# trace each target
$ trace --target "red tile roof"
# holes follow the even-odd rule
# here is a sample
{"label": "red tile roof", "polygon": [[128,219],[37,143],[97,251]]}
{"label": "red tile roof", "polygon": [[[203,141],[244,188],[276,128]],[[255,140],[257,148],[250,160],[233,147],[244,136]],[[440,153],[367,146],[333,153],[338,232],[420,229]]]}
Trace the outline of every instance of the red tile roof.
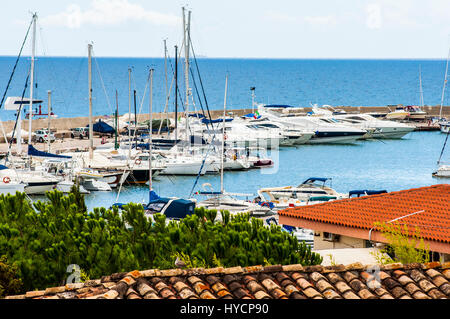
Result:
{"label": "red tile roof", "polygon": [[21,295],[7,296],[6,299],[450,299],[450,263],[435,262],[424,264],[397,264],[364,266],[358,262],[350,265],[322,266],[283,265],[222,268],[202,269],[204,268],[160,270],[156,269],[118,273],[99,279],[36,291],[31,291]]}
{"label": "red tile roof", "polygon": [[369,230],[373,227],[375,222],[387,222],[400,217],[413,214],[394,222],[398,224],[407,224],[408,230],[413,231],[417,225],[423,238],[450,244],[450,183],[430,186],[356,198],[351,198],[313,205],[295,207],[286,209],[278,213],[281,221],[283,216],[342,226]]}

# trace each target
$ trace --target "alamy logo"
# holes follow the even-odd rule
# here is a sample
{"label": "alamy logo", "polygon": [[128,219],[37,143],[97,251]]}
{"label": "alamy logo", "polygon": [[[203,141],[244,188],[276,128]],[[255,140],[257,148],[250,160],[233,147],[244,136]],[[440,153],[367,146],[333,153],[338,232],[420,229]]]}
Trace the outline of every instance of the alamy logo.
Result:
{"label": "alamy logo", "polygon": [[75,264],[72,264],[68,266],[66,272],[71,274],[67,277],[66,284],[74,283],[78,283],[80,282],[81,274],[79,265]]}
{"label": "alamy logo", "polygon": [[380,267],[377,265],[375,265],[368,268],[367,268],[366,272],[370,274],[371,275],[368,279],[367,282],[367,286],[371,289],[376,289],[381,287],[380,272]]}

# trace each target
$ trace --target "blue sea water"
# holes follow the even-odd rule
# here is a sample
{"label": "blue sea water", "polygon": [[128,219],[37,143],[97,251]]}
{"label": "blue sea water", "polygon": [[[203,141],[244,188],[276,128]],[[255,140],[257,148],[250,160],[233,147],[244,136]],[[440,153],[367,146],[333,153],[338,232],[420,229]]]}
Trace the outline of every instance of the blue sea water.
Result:
{"label": "blue sea water", "polygon": [[[406,105],[419,103],[419,65],[422,71],[422,79],[425,105],[440,105],[445,68],[445,60],[288,60],[254,59],[197,59],[208,104],[211,109],[222,109],[226,75],[229,76],[227,105],[229,109],[251,107],[250,87],[255,86],[257,102],[309,106],[310,103],[359,106],[381,106],[400,103]],[[360,141],[352,145],[306,145],[281,149],[269,155],[276,161],[276,167],[268,170],[255,170],[225,173],[224,184],[227,192],[254,193],[261,187],[297,185],[309,177],[332,177],[332,188],[344,193],[356,189],[372,189],[392,191],[449,182],[449,179],[432,178],[431,174],[435,169],[446,136],[439,132],[413,132],[401,139],[391,140]],[[118,91],[119,114],[128,113],[128,68],[132,66],[132,89],[137,89],[138,107],[143,103],[143,113],[148,111],[148,89],[145,99],[141,102],[150,67],[155,68],[153,108],[155,112],[163,111],[165,102],[165,82],[164,59],[118,58],[95,58],[93,64],[94,82],[94,115],[111,115],[115,109],[115,91]],[[36,63],[37,97],[46,100],[47,90],[52,90],[53,110],[60,117],[88,116],[87,58],[55,58],[39,57]],[[148,201],[148,186],[125,186],[120,191],[96,192],[86,196],[88,208],[103,206],[109,207],[113,202]],[[195,181],[194,177],[161,177],[154,181],[154,188],[161,196],[179,196],[185,198],[190,195]],[[17,68],[8,96],[21,96],[29,65],[29,58],[23,58]],[[7,83],[15,57],[0,57],[0,88],[2,94]],[[193,191],[200,190],[202,183],[210,183],[215,189],[219,189],[220,179],[218,175],[201,177]],[[15,112],[0,110],[1,120],[12,119]],[[179,84],[182,91],[184,83],[181,64],[179,70]],[[449,162],[450,152],[447,147],[441,160]],[[169,105],[169,112],[175,109],[172,101]],[[449,105],[448,94],[444,104]],[[197,100],[197,110],[201,106]],[[169,72],[173,65],[168,64]],[[200,85],[198,77],[195,84]]]}
{"label": "blue sea water", "polygon": [[[226,74],[229,78],[227,108],[248,108],[252,105],[250,87],[256,87],[256,100],[261,103],[280,104],[288,104],[296,106],[310,106],[310,103],[352,106],[383,106],[391,104],[420,104],[419,81],[419,67],[421,67],[424,99],[426,105],[440,105],[445,69],[445,60],[345,60],[277,59],[223,59],[199,58],[191,64],[195,75],[197,65],[200,72],[202,84],[196,75],[195,83],[202,96],[200,85],[203,84],[208,105],[212,109],[221,109],[223,104]],[[116,89],[118,93],[119,114],[127,113],[129,108],[128,97],[128,68],[132,68],[132,90],[136,90],[138,109],[143,104],[142,112],[148,111],[148,90],[141,102],[148,79],[149,68],[154,68],[153,107],[155,112],[164,111],[166,88],[164,58],[93,58],[93,115],[111,115],[116,108]],[[37,84],[36,97],[47,101],[47,90],[52,90],[53,111],[60,117],[88,116],[88,63],[86,57],[37,57],[35,77]],[[9,90],[7,96],[21,96],[29,69],[30,57],[22,57],[19,63]],[[0,93],[3,95],[16,58],[12,57],[0,57]],[[179,82],[180,90],[184,91],[183,60],[179,65]],[[173,73],[174,62],[171,58],[167,63],[169,87]],[[14,118],[14,112],[1,110],[0,115],[3,120]],[[192,78],[190,83],[195,99],[197,95]],[[172,98],[169,104],[169,111],[174,111],[174,103]],[[200,111],[200,101],[196,99],[196,108]],[[449,93],[444,104],[449,105]],[[42,111],[47,111],[45,101]],[[30,96],[27,90],[25,96]]]}
{"label": "blue sea water", "polygon": [[[361,141],[353,145],[304,145],[296,147],[281,148],[278,152],[272,152],[268,154],[277,163],[274,168],[266,169],[233,172],[229,171],[224,174],[224,187],[227,192],[250,193],[256,195],[259,188],[268,187],[297,185],[310,177],[325,177],[332,178],[331,185],[338,192],[347,193],[351,190],[365,189],[395,191],[444,183],[449,183],[450,179],[436,178],[431,175],[436,168],[436,164],[443,146],[445,135],[439,132],[413,132],[401,139]],[[220,190],[220,175],[205,175],[200,178],[194,190],[195,177],[167,176],[159,176],[153,183],[154,190],[162,196],[175,196],[186,198],[193,192],[202,189],[202,184],[210,183],[215,190]],[[115,202],[143,202],[148,201],[148,186],[125,186],[120,191],[116,190],[109,192],[96,192],[86,196],[86,204],[91,208],[103,205],[108,206]],[[450,161],[450,151],[446,147],[442,160]],[[193,196],[199,200],[205,198]]]}

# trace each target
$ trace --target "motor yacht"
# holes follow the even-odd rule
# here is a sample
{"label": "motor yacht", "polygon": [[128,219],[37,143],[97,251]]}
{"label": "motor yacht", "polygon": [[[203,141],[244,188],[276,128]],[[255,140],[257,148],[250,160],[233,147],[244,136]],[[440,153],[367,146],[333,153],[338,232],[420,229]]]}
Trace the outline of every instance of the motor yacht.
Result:
{"label": "motor yacht", "polygon": [[335,115],[331,117],[324,118],[323,120],[332,120],[350,126],[352,126],[371,131],[369,138],[395,139],[400,138],[413,131],[416,128],[412,125],[407,124],[389,120],[381,120],[372,116],[368,114],[360,113],[362,114],[357,114]]}
{"label": "motor yacht", "polygon": [[263,105],[258,106],[259,113],[267,117],[272,121],[280,123],[308,131],[311,131],[315,133],[307,143],[311,144],[332,143],[330,144],[353,143],[368,133],[366,130],[344,125],[337,123],[334,124],[325,122],[320,120],[322,115],[317,117],[311,116],[281,116],[275,112],[265,109]]}
{"label": "motor yacht", "polygon": [[[259,198],[256,198],[255,201],[263,201],[265,199],[276,204],[282,204],[283,201],[285,205],[293,204],[294,206],[299,205],[303,202],[318,201],[327,201],[331,199],[338,199],[347,197],[347,195],[336,192],[335,190],[325,184],[332,179],[328,178],[324,178],[310,177],[298,186],[288,186],[276,187],[262,188],[258,190]],[[288,201],[293,198],[295,202]]]}

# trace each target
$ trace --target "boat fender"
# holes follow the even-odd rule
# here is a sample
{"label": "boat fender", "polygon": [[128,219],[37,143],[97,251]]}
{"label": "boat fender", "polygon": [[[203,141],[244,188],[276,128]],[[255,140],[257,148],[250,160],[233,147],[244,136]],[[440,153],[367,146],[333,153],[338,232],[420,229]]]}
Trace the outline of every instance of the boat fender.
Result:
{"label": "boat fender", "polygon": [[3,179],[3,181],[5,184],[10,183],[11,179],[9,176],[5,176]]}

